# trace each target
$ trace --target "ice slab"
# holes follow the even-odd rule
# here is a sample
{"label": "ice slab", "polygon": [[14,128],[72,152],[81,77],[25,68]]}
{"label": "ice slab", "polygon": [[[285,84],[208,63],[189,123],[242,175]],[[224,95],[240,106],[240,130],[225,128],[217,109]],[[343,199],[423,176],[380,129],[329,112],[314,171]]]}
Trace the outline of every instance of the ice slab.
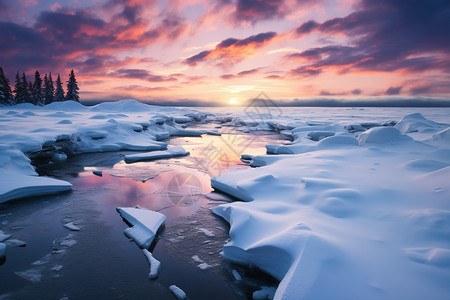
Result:
{"label": "ice slab", "polygon": [[158,260],[154,258],[151,252],[150,252],[146,249],[142,249],[143,251],[143,253],[146,257],[149,263],[150,268],[149,277],[151,279],[155,279],[158,277],[161,264]]}
{"label": "ice slab", "polygon": [[64,191],[71,190],[72,186],[73,185],[68,182],[47,177],[35,176],[31,176],[19,174],[10,174],[0,174],[0,182],[3,182],[0,186],[0,203],[6,202],[15,199],[27,197],[61,192]]}
{"label": "ice slab", "polygon": [[123,218],[133,226],[125,229],[124,234],[131,239],[140,247],[145,249],[149,248],[157,232],[164,222],[166,218],[163,214],[142,208],[136,207],[120,207],[116,209]]}
{"label": "ice slab", "polygon": [[169,288],[169,289],[177,300],[183,300],[187,299],[187,297],[185,293],[182,289],[175,285],[171,285]]}
{"label": "ice slab", "polygon": [[64,223],[64,227],[72,231],[78,231],[81,229],[72,222],[70,222],[65,224]]}
{"label": "ice slab", "polygon": [[180,156],[188,155],[189,153],[181,146],[176,146],[163,151],[155,151],[143,153],[134,154],[126,155],[124,159],[126,163],[131,163],[141,161],[148,161],[157,159],[170,158]]}

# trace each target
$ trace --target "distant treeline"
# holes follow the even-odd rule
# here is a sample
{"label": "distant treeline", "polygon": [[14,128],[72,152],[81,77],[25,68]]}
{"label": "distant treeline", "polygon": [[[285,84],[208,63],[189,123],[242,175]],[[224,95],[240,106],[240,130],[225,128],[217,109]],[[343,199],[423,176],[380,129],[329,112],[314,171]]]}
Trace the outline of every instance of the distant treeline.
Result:
{"label": "distant treeline", "polygon": [[44,80],[42,81],[40,74],[37,70],[35,74],[34,82],[27,80],[25,73],[23,73],[21,77],[18,71],[16,75],[14,90],[11,89],[10,82],[8,78],[5,75],[2,68],[0,66],[0,104],[7,105],[13,105],[23,103],[29,103],[41,106],[54,102],[58,102],[70,100],[80,102],[79,89],[73,69],[69,75],[69,79],[67,82],[67,93],[65,93],[62,84],[59,73],[55,82],[53,81],[51,73],[44,75]]}

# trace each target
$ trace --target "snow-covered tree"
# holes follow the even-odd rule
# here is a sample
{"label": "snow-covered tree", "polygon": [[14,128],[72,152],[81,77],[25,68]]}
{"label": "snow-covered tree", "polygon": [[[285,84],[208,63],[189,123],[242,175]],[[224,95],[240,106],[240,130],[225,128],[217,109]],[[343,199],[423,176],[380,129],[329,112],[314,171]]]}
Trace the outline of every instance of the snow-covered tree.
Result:
{"label": "snow-covered tree", "polygon": [[71,72],[69,75],[69,79],[67,82],[67,89],[66,100],[72,100],[78,102],[80,102],[79,92],[78,91],[79,89],[78,84],[76,80],[75,75],[73,70],[71,70]]}
{"label": "snow-covered tree", "polygon": [[64,95],[64,91],[62,85],[62,84],[59,73],[56,82],[56,90],[54,96],[54,101],[57,102],[65,101],[66,100]]}
{"label": "snow-covered tree", "polygon": [[9,82],[9,80],[5,75],[2,68],[0,66],[0,104],[7,105],[14,105],[15,103],[14,99]]}
{"label": "snow-covered tree", "polygon": [[46,74],[44,77],[44,96],[45,104],[48,104],[53,102],[54,100],[54,94],[55,90],[51,74],[50,72],[48,77]]}
{"label": "snow-covered tree", "polygon": [[43,95],[42,86],[42,80],[38,71],[36,69],[35,76],[35,80],[33,85],[32,98],[32,103],[36,105],[42,106],[45,104]]}

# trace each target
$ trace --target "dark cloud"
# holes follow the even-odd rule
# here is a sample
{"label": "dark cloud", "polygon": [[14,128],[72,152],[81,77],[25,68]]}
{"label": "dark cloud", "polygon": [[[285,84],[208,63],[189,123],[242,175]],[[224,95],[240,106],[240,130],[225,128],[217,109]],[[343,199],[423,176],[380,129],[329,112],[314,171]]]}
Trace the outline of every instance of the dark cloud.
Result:
{"label": "dark cloud", "polygon": [[389,87],[385,92],[386,95],[399,95],[403,87],[401,86],[397,86],[399,87]]}
{"label": "dark cloud", "polygon": [[356,95],[360,95],[362,93],[361,89],[355,89],[351,91],[351,94]]}
{"label": "dark cloud", "polygon": [[277,36],[277,32],[267,32],[253,35],[244,39],[229,38],[220,42],[213,50],[206,50],[201,52],[186,59],[184,62],[192,67],[201,62],[210,60],[213,61],[218,61],[219,65],[228,64],[232,64],[241,60],[249,56],[272,40]]}
{"label": "dark cloud", "polygon": [[330,92],[325,90],[321,90],[323,91],[320,91],[320,95],[323,96],[339,96],[346,95],[349,93],[343,92]]}
{"label": "dark cloud", "polygon": [[322,71],[321,69],[309,67],[310,66],[302,66],[297,68],[289,70],[289,75],[293,76],[294,77],[310,77],[319,75]]}
{"label": "dark cloud", "polygon": [[450,9],[450,2],[446,0],[419,1],[395,0],[376,1],[364,0],[357,6],[358,10],[344,17],[329,19],[322,23],[314,21],[309,21],[302,24],[295,30],[299,36],[313,32],[334,35],[346,35],[351,39],[348,47],[331,45],[321,48],[309,49],[297,55],[309,60],[314,67],[326,66],[339,66],[348,65],[346,71],[358,70],[367,71],[387,71],[404,70],[410,72],[420,72],[428,70],[437,69],[450,73]]}
{"label": "dark cloud", "polygon": [[426,86],[421,86],[413,87],[409,90],[410,94],[414,95],[418,95],[425,94],[431,91],[432,87],[431,85],[424,85]]}
{"label": "dark cloud", "polygon": [[256,74],[260,71],[261,68],[253,68],[255,69],[245,70],[240,72],[236,74],[225,74],[220,77],[223,79],[230,79],[244,77],[249,75]]}
{"label": "dark cloud", "polygon": [[198,63],[204,60],[212,51],[205,50],[195,55],[190,57],[185,60],[185,63],[191,66],[195,66]]}
{"label": "dark cloud", "polygon": [[146,70],[140,69],[120,69],[108,75],[121,78],[139,79],[144,80],[151,82],[161,82],[176,81],[178,80],[174,77],[170,76],[165,76],[157,75],[153,74]]}
{"label": "dark cloud", "polygon": [[[145,11],[150,5],[149,1],[139,0],[122,0],[118,1],[110,1],[104,6],[114,13],[108,22],[95,14],[98,9],[70,9],[66,8],[55,11],[44,11],[39,14],[32,27],[12,22],[0,22],[0,40],[2,44],[0,48],[0,64],[14,73],[16,69],[25,70],[46,67],[57,69],[64,67],[68,61],[76,62],[84,60],[88,65],[85,69],[93,69],[97,65],[102,65],[102,58],[124,50],[144,47],[155,41],[169,41],[178,37],[186,31],[187,26],[184,19],[172,14],[165,15],[159,20],[149,20],[145,18]],[[89,57],[83,59],[83,55]]]}
{"label": "dark cloud", "polygon": [[398,97],[394,98],[390,97],[378,97],[376,98],[354,98],[348,99],[342,98],[338,99],[330,98],[316,98],[304,99],[282,100],[275,100],[276,104],[281,107],[450,107],[450,99],[422,98],[402,98]]}
{"label": "dark cloud", "polygon": [[[283,18],[294,11],[295,11],[304,6],[309,5],[318,1],[308,0],[287,1],[285,0],[237,0],[235,4],[235,8],[234,17],[237,22],[249,22],[254,23],[266,20],[270,20]],[[231,2],[226,1],[225,4],[229,4]]]}

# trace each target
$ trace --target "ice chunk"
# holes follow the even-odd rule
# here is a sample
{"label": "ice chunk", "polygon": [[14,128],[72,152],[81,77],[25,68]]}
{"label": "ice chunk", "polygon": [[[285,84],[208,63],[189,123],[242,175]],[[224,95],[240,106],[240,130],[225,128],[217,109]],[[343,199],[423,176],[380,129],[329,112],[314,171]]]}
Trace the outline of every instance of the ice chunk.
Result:
{"label": "ice chunk", "polygon": [[147,250],[148,249],[143,249],[143,253],[146,257],[149,263],[150,267],[149,278],[151,279],[155,279],[158,277],[161,264],[158,260],[153,257],[152,253]]}
{"label": "ice chunk", "polygon": [[0,203],[6,202],[14,199],[47,194],[56,193],[69,190],[72,188],[72,184],[68,182],[47,177],[37,176],[31,176],[19,174],[13,174],[0,174],[0,182],[3,182],[0,186]]}
{"label": "ice chunk", "polygon": [[33,283],[36,283],[40,281],[42,277],[41,270],[40,268],[33,268],[35,269],[30,269],[25,271],[19,272],[15,272],[15,274]]}
{"label": "ice chunk", "polygon": [[67,160],[67,155],[64,153],[54,153],[52,156],[52,160],[55,161],[62,161]]}
{"label": "ice chunk", "polygon": [[2,242],[8,239],[13,235],[10,234],[5,234],[1,229],[0,231],[0,242]]}
{"label": "ice chunk", "polygon": [[5,241],[5,244],[10,247],[24,247],[26,246],[26,242],[16,239],[7,239],[9,240]]}
{"label": "ice chunk", "polygon": [[242,281],[242,278],[240,274],[234,269],[232,270],[232,274],[236,281]]}
{"label": "ice chunk", "polygon": [[206,131],[206,134],[209,135],[217,136],[221,136],[221,133],[216,130],[210,130]]}
{"label": "ice chunk", "polygon": [[187,299],[187,297],[184,291],[177,286],[175,285],[171,285],[169,288],[169,289],[175,297],[178,300],[183,300]]}
{"label": "ice chunk", "polygon": [[185,116],[177,116],[179,117],[174,117],[174,119],[175,123],[179,123],[180,124],[190,122],[193,120],[189,117]]}
{"label": "ice chunk", "polygon": [[319,141],[326,137],[333,136],[335,135],[335,132],[327,131],[311,131],[313,132],[309,132],[307,135],[311,140],[315,141]]}
{"label": "ice chunk", "polygon": [[149,248],[156,234],[161,226],[164,222],[166,217],[163,214],[145,209],[146,208],[130,207],[117,208],[117,210],[123,218],[133,226],[128,228],[124,232],[126,236],[133,240],[138,246],[145,249]]}
{"label": "ice chunk", "polygon": [[183,147],[181,146],[176,146],[163,151],[157,151],[142,153],[126,155],[124,159],[126,163],[130,163],[140,161],[146,161],[158,159],[169,158],[180,156],[188,155],[190,153],[186,151],[185,151]]}
{"label": "ice chunk", "polygon": [[72,222],[70,222],[65,224],[64,223],[64,227],[65,227],[70,230],[74,231],[78,231],[81,229]]}
{"label": "ice chunk", "polygon": [[101,177],[103,173],[102,170],[93,170],[92,172],[93,174]]}
{"label": "ice chunk", "polygon": [[276,291],[276,287],[261,286],[261,289],[254,292],[253,293],[252,298],[253,296],[253,300],[260,300],[273,299]]}
{"label": "ice chunk", "polygon": [[214,237],[215,235],[215,234],[208,230],[203,228],[199,228],[199,231],[203,232],[206,236],[210,237]]}
{"label": "ice chunk", "polygon": [[51,270],[57,272],[58,272],[64,267],[61,265],[56,265],[54,266],[49,270]]}

